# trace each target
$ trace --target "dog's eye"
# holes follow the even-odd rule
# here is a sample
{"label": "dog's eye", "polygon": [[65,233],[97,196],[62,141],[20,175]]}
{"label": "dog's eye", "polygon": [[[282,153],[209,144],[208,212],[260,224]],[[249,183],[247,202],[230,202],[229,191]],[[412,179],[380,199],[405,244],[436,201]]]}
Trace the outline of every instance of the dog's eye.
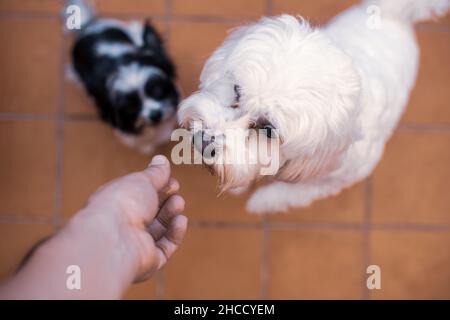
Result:
{"label": "dog's eye", "polygon": [[162,99],[165,95],[165,91],[163,87],[159,85],[148,85],[150,86],[146,86],[145,90],[148,96],[157,100],[158,100]]}
{"label": "dog's eye", "polygon": [[234,85],[234,89],[235,97],[234,101],[231,105],[231,108],[235,109],[239,107],[239,103],[241,95],[240,91],[240,87],[238,85]]}
{"label": "dog's eye", "polygon": [[146,94],[146,95],[156,100],[161,100],[165,98],[167,96],[168,92],[168,86],[166,82],[160,79],[152,79],[146,82],[144,89]]}
{"label": "dog's eye", "polygon": [[240,100],[241,94],[241,90],[240,86],[236,85],[234,85],[235,98],[235,102],[239,102]]}
{"label": "dog's eye", "polygon": [[268,124],[266,124],[263,128],[262,126],[262,131],[263,129],[265,133],[268,138],[273,139],[278,138],[276,130],[272,125]]}

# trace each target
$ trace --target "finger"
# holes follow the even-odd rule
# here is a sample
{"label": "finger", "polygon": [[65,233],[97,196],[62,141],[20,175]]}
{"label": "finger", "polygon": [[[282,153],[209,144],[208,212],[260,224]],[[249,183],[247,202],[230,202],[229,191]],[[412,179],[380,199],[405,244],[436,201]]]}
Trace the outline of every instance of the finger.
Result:
{"label": "finger", "polygon": [[161,155],[156,155],[152,160],[148,167],[143,171],[145,175],[149,178],[152,184],[157,191],[158,192],[167,186],[170,176],[170,164],[168,160],[165,156]]}
{"label": "finger", "polygon": [[178,195],[174,195],[168,199],[160,210],[156,218],[150,224],[147,229],[155,241],[158,241],[167,231],[173,218],[184,211],[185,203],[184,199]]}
{"label": "finger", "polygon": [[168,184],[159,192],[158,191],[159,203],[161,207],[167,199],[171,196],[178,192],[180,188],[180,184],[179,183],[175,178],[171,177],[169,180]]}
{"label": "finger", "polygon": [[186,233],[188,220],[186,216],[182,215],[178,215],[173,218],[167,231],[165,235],[161,239],[156,242],[158,261],[158,269],[165,265],[167,261],[173,254],[181,243]]}

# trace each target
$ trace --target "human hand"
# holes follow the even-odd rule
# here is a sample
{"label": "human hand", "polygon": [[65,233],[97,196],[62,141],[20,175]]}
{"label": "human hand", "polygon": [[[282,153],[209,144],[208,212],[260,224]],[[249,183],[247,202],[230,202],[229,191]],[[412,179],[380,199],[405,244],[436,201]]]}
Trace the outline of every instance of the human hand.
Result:
{"label": "human hand", "polygon": [[112,240],[123,254],[121,258],[124,262],[128,261],[131,266],[128,268],[130,277],[135,281],[141,281],[147,279],[163,266],[178,247],[184,237],[187,226],[187,217],[180,214],[183,212],[185,203],[183,198],[177,194],[180,188],[178,181],[171,177],[170,165],[168,160],[163,156],[154,156],[150,165],[143,171],[130,174],[112,181],[99,188],[89,199],[87,205],[73,220],[70,227],[86,228],[87,224],[93,224],[101,229],[96,231],[97,234],[103,230],[116,239]]}
{"label": "human hand", "polygon": [[[0,299],[103,299],[120,298],[132,282],[145,280],[164,265],[180,244],[186,232],[188,219],[180,213],[184,211],[184,200],[178,195],[179,183],[170,176],[170,163],[164,156],[155,156],[148,168],[143,171],[131,174],[114,180],[99,188],[89,199],[87,205],[70,220],[59,232],[37,247],[35,251],[14,277],[0,285]],[[79,290],[70,290],[67,286],[67,268],[75,264],[81,272],[80,277],[81,284]]]}

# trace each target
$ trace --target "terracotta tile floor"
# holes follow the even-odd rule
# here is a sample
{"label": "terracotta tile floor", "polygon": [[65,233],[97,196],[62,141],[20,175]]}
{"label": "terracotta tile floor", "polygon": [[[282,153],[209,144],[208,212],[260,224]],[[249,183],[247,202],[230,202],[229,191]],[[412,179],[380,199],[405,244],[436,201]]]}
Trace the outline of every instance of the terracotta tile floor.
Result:
{"label": "terracotta tile floor", "polygon": [[[166,268],[149,282],[131,287],[125,297],[146,299],[199,298],[364,298],[429,298],[450,299],[450,90],[450,20],[448,16],[439,23],[425,23],[417,27],[422,56],[419,78],[408,109],[381,162],[372,177],[337,196],[314,204],[311,208],[294,210],[289,214],[266,217],[252,216],[244,212],[245,197],[217,196],[215,181],[206,171],[194,166],[174,167],[174,174],[182,182],[182,192],[187,200],[186,212],[191,218],[190,230],[183,246]],[[65,79],[65,68],[70,40],[61,32],[58,14],[62,0],[0,0],[1,83],[0,92],[0,277],[8,276],[31,245],[60,226],[81,207],[89,194],[107,180],[144,167],[149,159],[134,153],[119,144],[109,128],[96,119],[93,107],[78,86]],[[186,95],[196,89],[200,69],[206,58],[225,36],[228,29],[265,14],[283,13],[302,14],[321,24],[357,0],[320,0],[308,1],[286,0],[254,0],[244,1],[224,0],[135,0],[129,1],[97,0],[100,13],[125,19],[151,17],[163,35],[178,67],[181,84]],[[369,264],[378,264],[382,271],[382,290],[369,291],[366,287],[366,269]],[[170,155],[170,145],[159,151]]]}

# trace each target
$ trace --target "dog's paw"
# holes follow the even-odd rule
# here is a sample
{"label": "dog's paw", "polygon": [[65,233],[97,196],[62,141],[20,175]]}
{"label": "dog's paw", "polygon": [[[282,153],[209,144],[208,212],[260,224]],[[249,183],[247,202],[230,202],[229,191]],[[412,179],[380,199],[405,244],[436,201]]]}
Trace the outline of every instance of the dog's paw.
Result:
{"label": "dog's paw", "polygon": [[305,207],[309,206],[317,197],[317,193],[315,189],[310,188],[306,188],[302,186],[288,184],[280,182],[276,182],[260,188],[256,190],[248,201],[246,207],[249,212],[260,214],[268,213],[287,212],[290,208]]}
{"label": "dog's paw", "polygon": [[247,202],[246,206],[246,210],[251,213],[258,214],[264,214],[282,212],[286,212],[289,208],[288,202],[283,197],[278,195],[276,188],[270,186],[266,186],[258,189],[253,193],[251,197]]}

